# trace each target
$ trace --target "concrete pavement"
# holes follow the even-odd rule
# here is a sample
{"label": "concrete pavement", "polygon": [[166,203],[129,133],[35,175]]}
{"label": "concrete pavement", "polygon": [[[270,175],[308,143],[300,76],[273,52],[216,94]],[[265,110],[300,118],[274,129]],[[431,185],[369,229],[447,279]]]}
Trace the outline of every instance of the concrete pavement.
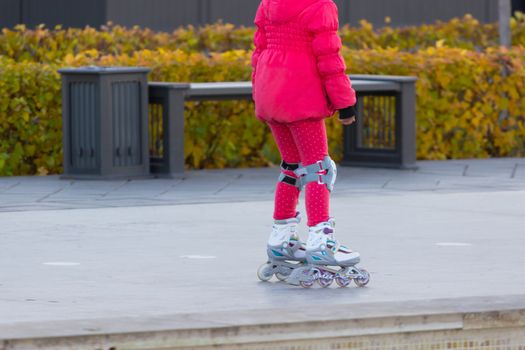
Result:
{"label": "concrete pavement", "polygon": [[330,310],[348,310],[347,315],[357,317],[364,309],[376,315],[395,315],[407,312],[407,305],[417,305],[421,313],[425,305],[438,305],[441,312],[458,312],[467,304],[480,309],[489,299],[495,308],[499,303],[525,308],[525,215],[525,159],[497,159],[482,161],[422,162],[417,172],[343,168],[333,197],[332,212],[336,219],[338,237],[362,253],[364,266],[371,272],[372,280],[368,288],[340,288],[306,290],[281,283],[260,283],[255,276],[256,268],[265,261],[265,242],[271,226],[272,191],[277,169],[260,169],[190,172],[186,180],[94,181],[67,181],[56,178],[0,178],[0,239],[2,246],[0,263],[0,340],[42,334],[57,336],[70,326],[73,333],[103,332],[111,329],[125,332],[132,325],[147,323],[148,319],[162,319],[187,324],[188,315],[202,315],[193,319],[219,324],[224,315],[244,315],[254,321],[263,314],[266,321],[298,317],[297,310],[308,310],[309,317],[315,318],[316,308],[321,316]]}
{"label": "concrete pavement", "polygon": [[[38,177],[22,177],[0,178],[0,211],[11,211],[94,208],[183,204],[217,202],[215,203],[261,200],[272,200],[275,183],[278,173],[276,167],[262,169],[237,169],[190,171],[184,180],[159,179],[151,180],[80,181],[60,180],[58,176]],[[342,197],[359,194],[374,195],[388,195],[407,192],[422,191],[444,193],[449,192],[496,191],[521,189],[525,187],[525,159],[509,159],[437,161],[419,162],[417,171],[403,171],[384,169],[368,169],[341,167],[334,197]]]}

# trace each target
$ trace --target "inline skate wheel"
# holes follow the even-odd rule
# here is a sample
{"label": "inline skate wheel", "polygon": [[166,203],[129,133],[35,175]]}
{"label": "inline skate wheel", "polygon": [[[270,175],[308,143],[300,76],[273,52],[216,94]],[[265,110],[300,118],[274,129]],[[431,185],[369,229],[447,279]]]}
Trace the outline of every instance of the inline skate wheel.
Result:
{"label": "inline skate wheel", "polygon": [[332,284],[334,280],[334,276],[328,273],[324,273],[317,281],[319,285],[323,288],[327,288],[328,287]]}
{"label": "inline skate wheel", "polygon": [[369,272],[365,269],[360,269],[360,276],[355,278],[355,282],[358,287],[362,287],[366,286],[369,282],[370,280],[370,276]]}
{"label": "inline skate wheel", "polygon": [[261,265],[257,271],[257,275],[260,280],[265,282],[270,280],[273,276],[273,269],[271,264],[267,263],[266,263],[262,265]]}
{"label": "inline skate wheel", "polygon": [[300,285],[304,288],[308,288],[307,289],[312,287],[313,286],[315,281],[313,280],[309,281],[300,281]]}
{"label": "inline skate wheel", "polygon": [[351,279],[347,277],[338,275],[338,276],[335,277],[335,280],[338,286],[342,288],[344,288],[348,286],[351,282]]}
{"label": "inline skate wheel", "polygon": [[286,275],[282,273],[279,272],[275,274],[276,278],[280,281],[285,281],[289,276],[290,275]]}

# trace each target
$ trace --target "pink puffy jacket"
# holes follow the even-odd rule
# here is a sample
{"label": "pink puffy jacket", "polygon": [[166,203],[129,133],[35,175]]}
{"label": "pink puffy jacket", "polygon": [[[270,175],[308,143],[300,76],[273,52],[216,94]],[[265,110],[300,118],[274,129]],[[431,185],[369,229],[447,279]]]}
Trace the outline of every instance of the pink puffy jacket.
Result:
{"label": "pink puffy jacket", "polygon": [[262,0],[256,15],[255,22],[257,29],[254,40],[256,48],[252,57],[253,74],[252,79],[254,86],[253,95],[256,107],[256,116],[261,120],[281,122],[290,122],[308,119],[321,119],[332,116],[335,111],[352,106],[356,103],[356,96],[349,79],[345,73],[346,65],[340,54],[342,44],[337,32],[339,26],[337,5],[331,0]]}

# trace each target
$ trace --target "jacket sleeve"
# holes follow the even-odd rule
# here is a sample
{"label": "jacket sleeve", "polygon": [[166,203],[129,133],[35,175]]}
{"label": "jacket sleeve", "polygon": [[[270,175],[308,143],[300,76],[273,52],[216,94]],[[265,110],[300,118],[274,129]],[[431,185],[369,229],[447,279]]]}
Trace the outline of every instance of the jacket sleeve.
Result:
{"label": "jacket sleeve", "polygon": [[342,46],[341,39],[338,34],[339,24],[337,6],[331,1],[323,3],[317,11],[310,18],[308,27],[313,36],[313,50],[317,60],[318,71],[323,81],[326,92],[331,103],[336,110],[340,110],[352,106],[356,104],[356,94],[346,73],[346,65],[343,58],[340,53]]}
{"label": "jacket sleeve", "polygon": [[255,49],[252,55],[252,83],[256,82],[255,81],[256,75],[256,70],[258,61],[261,54],[266,48],[267,44],[266,39],[266,35],[264,27],[266,23],[266,18],[264,12],[264,8],[262,2],[261,2],[256,15],[254,22],[257,28],[254,37],[254,41]]}

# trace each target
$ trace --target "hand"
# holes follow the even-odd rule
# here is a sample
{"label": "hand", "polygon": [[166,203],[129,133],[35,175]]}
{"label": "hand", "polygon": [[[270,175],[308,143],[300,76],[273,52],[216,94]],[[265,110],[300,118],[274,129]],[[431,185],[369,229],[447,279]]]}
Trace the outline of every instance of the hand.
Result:
{"label": "hand", "polygon": [[347,126],[351,125],[357,121],[357,112],[356,107],[355,105],[339,110],[339,119],[338,119],[343,125]]}
{"label": "hand", "polygon": [[338,119],[340,123],[346,126],[352,125],[352,124],[356,122],[356,117],[350,117],[352,118],[344,119]]}

